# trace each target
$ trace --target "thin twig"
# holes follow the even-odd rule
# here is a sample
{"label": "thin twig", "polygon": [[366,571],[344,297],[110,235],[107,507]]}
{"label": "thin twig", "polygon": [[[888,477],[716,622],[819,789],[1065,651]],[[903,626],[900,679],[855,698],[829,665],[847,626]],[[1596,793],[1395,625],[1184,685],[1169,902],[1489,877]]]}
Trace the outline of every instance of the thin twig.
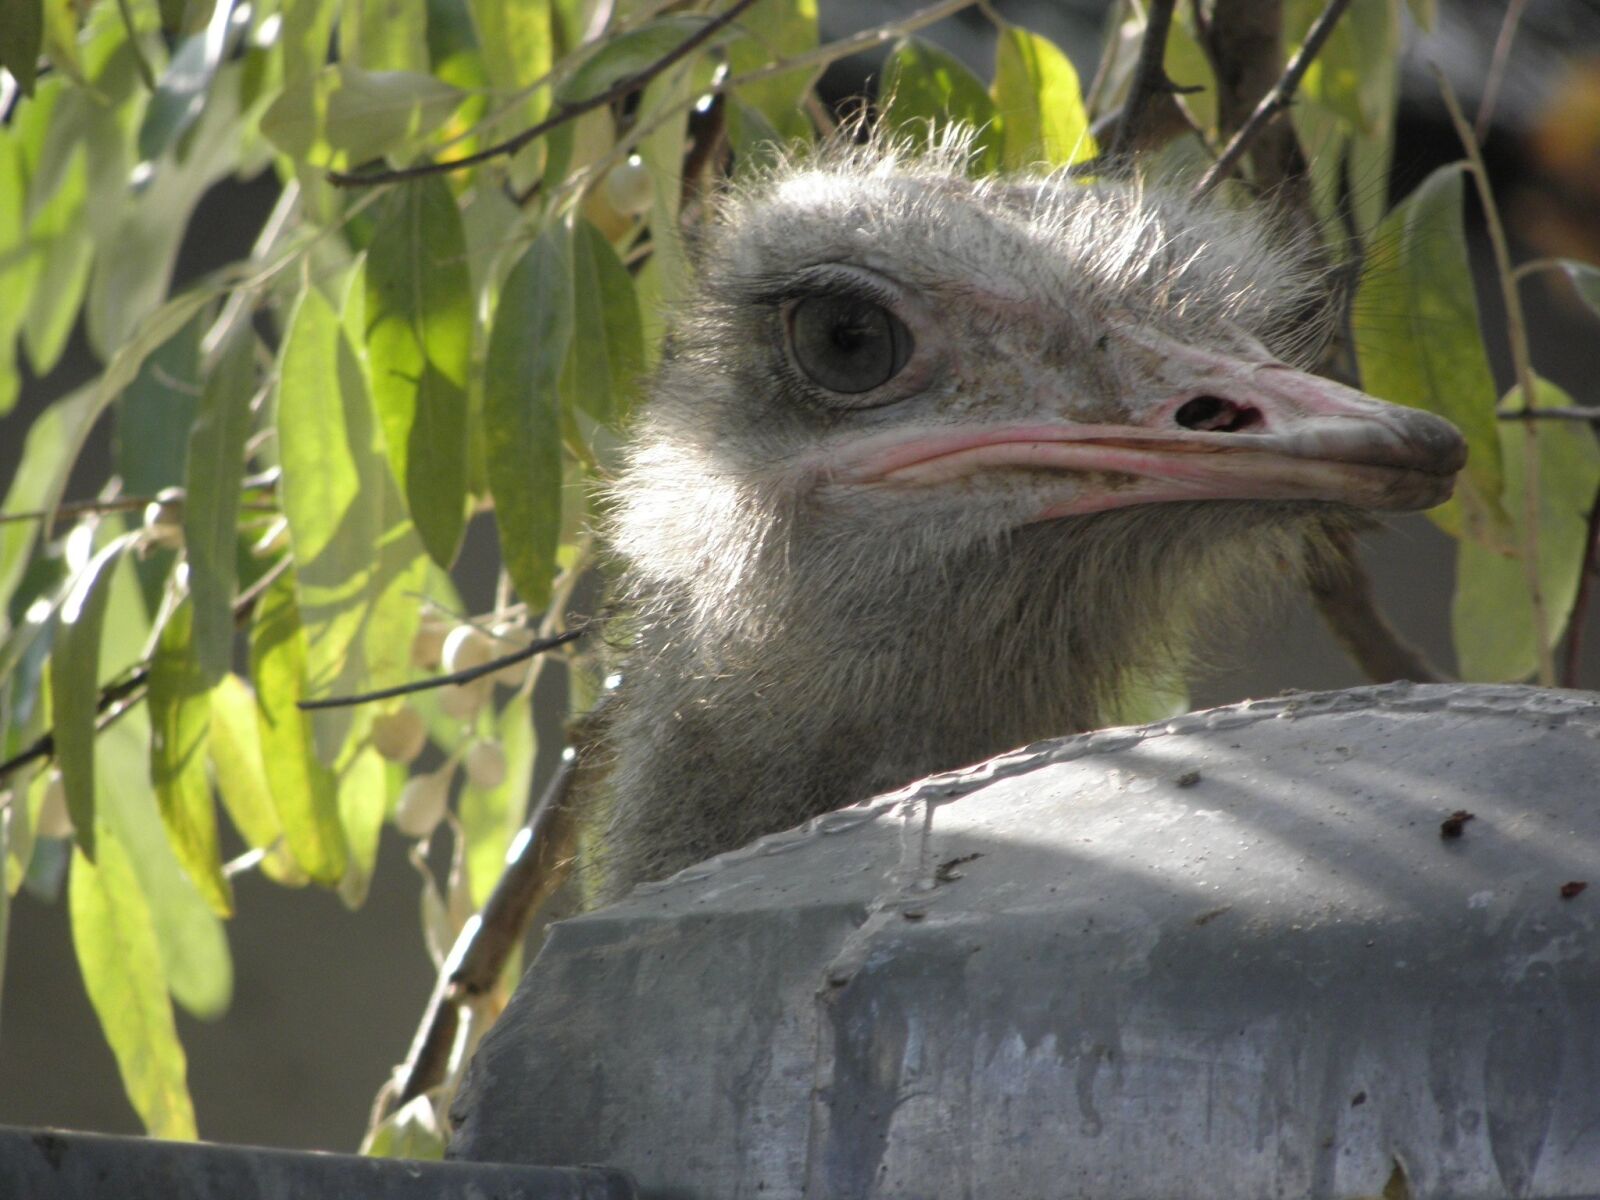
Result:
{"label": "thin twig", "polygon": [[1594,578],[1600,571],[1600,491],[1598,489],[1588,514],[1585,549],[1577,591],[1568,621],[1568,634],[1560,682],[1564,687],[1573,688],[1579,687],[1582,641]]}
{"label": "thin twig", "polygon": [[1575,406],[1534,409],[1519,409],[1497,412],[1498,420],[1528,422],[1549,420],[1593,423],[1600,424],[1600,406]]}
{"label": "thin twig", "polygon": [[551,637],[538,640],[512,653],[471,668],[394,686],[346,696],[299,701],[297,707],[307,711],[352,706],[453,685],[464,685],[502,669],[530,659],[541,653],[571,642],[584,635],[587,629],[580,627]]}
{"label": "thin twig", "polygon": [[1511,47],[1526,4],[1526,0],[1510,0],[1495,43],[1474,127],[1474,137],[1480,145],[1486,140],[1505,74]]}
{"label": "thin twig", "polygon": [[457,159],[420,164],[411,167],[362,172],[329,172],[328,181],[338,186],[357,186],[400,181],[449,172],[504,156],[511,156],[540,136],[587,113],[607,106],[628,96],[683,59],[736,20],[754,4],[756,0],[735,0],[732,5],[652,63],[616,82],[610,87],[588,98],[563,104],[554,114],[513,136],[484,149]]}
{"label": "thin twig", "polygon": [[1307,32],[1305,40],[1277,82],[1261,100],[1245,123],[1230,139],[1219,157],[1192,191],[1195,199],[1205,196],[1232,173],[1261,132],[1286,108],[1299,84],[1351,0],[1328,0],[1327,5]]}
{"label": "thin twig", "polygon": [[1176,0],[1150,0],[1143,39],[1111,145],[1106,157],[1113,166],[1125,167],[1129,162],[1145,123],[1151,102],[1158,96],[1171,94],[1172,86],[1164,67],[1164,55]]}
{"label": "thin twig", "polygon": [[[1444,74],[1435,67],[1433,71],[1444,103],[1461,142],[1480,201],[1496,263],[1496,274],[1506,312],[1507,335],[1523,410],[1533,410],[1536,403],[1536,384],[1527,337],[1527,328],[1506,236],[1479,145]],[[1550,618],[1540,576],[1540,463],[1536,420],[1525,425],[1523,487],[1523,567],[1530,600],[1538,657],[1538,680],[1543,687],[1556,686],[1556,673],[1550,633]]]}
{"label": "thin twig", "polygon": [[1430,664],[1424,655],[1401,637],[1378,607],[1371,578],[1357,555],[1354,537],[1345,531],[1331,535],[1333,551],[1315,573],[1309,586],[1319,611],[1344,650],[1370,680],[1379,683],[1403,680],[1415,682],[1443,682],[1449,679]]}

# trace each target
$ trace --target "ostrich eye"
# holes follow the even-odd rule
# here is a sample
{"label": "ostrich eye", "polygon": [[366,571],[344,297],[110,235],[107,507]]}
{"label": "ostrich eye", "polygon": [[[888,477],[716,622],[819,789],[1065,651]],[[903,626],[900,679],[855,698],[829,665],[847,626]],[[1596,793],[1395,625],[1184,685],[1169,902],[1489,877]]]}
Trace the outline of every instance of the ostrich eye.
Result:
{"label": "ostrich eye", "polygon": [[835,295],[810,297],[800,301],[789,313],[789,332],[794,359],[808,377],[822,387],[840,394],[860,394],[886,383],[904,367],[913,349],[913,338],[904,323],[880,305],[862,298]]}

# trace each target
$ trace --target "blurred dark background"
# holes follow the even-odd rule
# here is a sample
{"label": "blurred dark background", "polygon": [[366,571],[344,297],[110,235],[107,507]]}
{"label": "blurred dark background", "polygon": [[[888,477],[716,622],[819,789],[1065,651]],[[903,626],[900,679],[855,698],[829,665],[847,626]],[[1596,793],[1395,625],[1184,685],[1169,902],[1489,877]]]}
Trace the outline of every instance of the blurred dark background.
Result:
{"label": "blurred dark background", "polygon": [[[434,976],[420,935],[418,878],[405,859],[403,841],[388,830],[368,904],[356,913],[319,890],[285,891],[250,873],[236,879],[239,914],[229,928],[237,975],[233,1009],[220,1021],[204,1025],[179,1014],[201,1134],[208,1139],[350,1151],[359,1141],[375,1091],[406,1050]],[[1600,8],[1590,0],[1531,0],[1513,46],[1486,153],[1519,258],[1561,254],[1600,263]],[[13,912],[0,1038],[0,1123],[138,1132],[79,980],[63,904],[47,905],[22,893]],[[1461,156],[1428,72],[1431,63],[1445,71],[1470,113],[1475,112],[1506,5],[1498,0],[1439,0],[1438,27],[1425,38],[1411,30],[1390,195],[1401,196],[1432,169]],[[1308,601],[1296,600],[1217,651],[1218,666],[1193,685],[1192,702],[1199,708],[1295,688],[1333,688],[1364,682],[1325,632]],[[1367,537],[1364,550],[1382,605],[1396,625],[1438,665],[1450,670],[1449,600],[1453,577],[1453,545],[1424,518],[1405,518]],[[1581,404],[1595,402],[1600,370],[1600,321],[1583,309],[1563,277],[1546,274],[1525,286],[1534,363]],[[258,181],[218,185],[201,204],[178,265],[180,282],[245,255],[273,201],[276,184]],[[1097,61],[1107,5],[1101,1],[997,3],[1004,16],[1049,36],[1070,53],[1086,79]],[[44,406],[92,376],[97,367],[79,336],[60,367],[44,380],[26,380],[20,408],[0,422],[0,480],[10,481],[28,424]],[[1480,298],[1501,389],[1511,382],[1500,303],[1477,212],[1468,212]],[[921,7],[906,0],[821,0],[825,37],[837,37]],[[457,574],[473,612],[489,606],[495,553],[492,534],[479,524],[470,534]],[[992,35],[986,20],[971,12],[927,31],[986,76],[992,61]],[[876,60],[864,56],[837,65],[823,80],[830,101],[868,91]],[[111,469],[103,430],[85,457],[68,497],[90,495]],[[1599,631],[1591,637],[1583,681],[1600,684]],[[553,740],[561,697],[555,686],[546,720]]]}

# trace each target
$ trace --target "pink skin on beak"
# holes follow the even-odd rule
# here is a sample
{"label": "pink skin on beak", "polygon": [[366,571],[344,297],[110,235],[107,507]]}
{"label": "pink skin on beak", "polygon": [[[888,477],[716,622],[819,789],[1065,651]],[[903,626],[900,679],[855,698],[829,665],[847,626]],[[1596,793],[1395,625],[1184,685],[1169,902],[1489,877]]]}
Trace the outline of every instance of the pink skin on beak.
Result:
{"label": "pink skin on beak", "polygon": [[1464,440],[1452,424],[1427,412],[1383,402],[1327,379],[1271,361],[1249,362],[1145,336],[1140,339],[1193,382],[1135,407],[1127,424],[1084,424],[1038,420],[1024,424],[927,427],[877,436],[857,445],[837,481],[907,486],[935,484],[998,468],[1068,475],[1060,500],[1049,502],[1034,518],[1040,520],[1158,502],[1215,499],[1320,500],[1391,512],[1427,508],[1446,501],[1467,455]]}

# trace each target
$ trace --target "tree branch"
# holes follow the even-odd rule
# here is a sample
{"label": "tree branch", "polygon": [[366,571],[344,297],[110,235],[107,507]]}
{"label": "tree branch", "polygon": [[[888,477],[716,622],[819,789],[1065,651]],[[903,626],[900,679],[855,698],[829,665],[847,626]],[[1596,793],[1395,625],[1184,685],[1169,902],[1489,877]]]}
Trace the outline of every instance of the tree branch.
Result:
{"label": "tree branch", "polygon": [[1111,146],[1104,158],[1111,169],[1126,170],[1149,120],[1152,103],[1162,97],[1170,98],[1173,86],[1165,71],[1164,55],[1176,0],[1150,0],[1147,11],[1146,27],[1126,98],[1117,121]]}
{"label": "tree branch", "polygon": [[[1258,102],[1248,118],[1229,140],[1218,159],[1194,188],[1193,195],[1196,200],[1206,195],[1233,172],[1255,141],[1260,138],[1267,127],[1288,105],[1295,91],[1347,6],[1350,0],[1328,0],[1327,5],[1307,32],[1305,40],[1276,83]],[[1212,30],[1219,32],[1225,25],[1220,14],[1212,23]]]}
{"label": "tree branch", "polygon": [[571,642],[583,636],[587,630],[582,627],[537,640],[508,655],[495,658],[477,666],[446,674],[358,694],[301,701],[296,704],[299,709],[307,711],[357,705],[452,685],[464,685],[504,668],[530,659],[539,654]]}
{"label": "tree branch", "polygon": [[754,4],[756,0],[735,0],[728,8],[652,63],[620,80],[594,96],[564,104],[548,118],[495,145],[457,159],[420,164],[411,167],[361,172],[330,172],[327,179],[337,186],[358,186],[401,181],[449,172],[504,156],[513,155],[540,136],[587,113],[619,101],[676,64],[732,23]]}

